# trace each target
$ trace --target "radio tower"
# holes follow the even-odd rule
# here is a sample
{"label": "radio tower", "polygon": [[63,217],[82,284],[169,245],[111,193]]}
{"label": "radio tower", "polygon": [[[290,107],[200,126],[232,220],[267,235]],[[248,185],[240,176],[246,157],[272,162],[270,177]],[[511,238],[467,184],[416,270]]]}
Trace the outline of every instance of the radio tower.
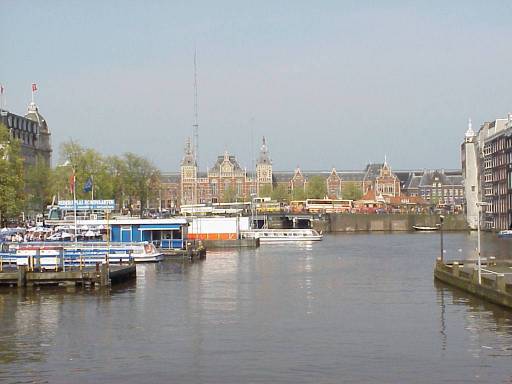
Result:
{"label": "radio tower", "polygon": [[194,158],[197,167],[199,167],[198,160],[198,130],[199,126],[198,119],[198,95],[197,88],[198,90],[197,77],[196,51],[196,48],[194,51],[194,113],[193,136],[193,144]]}

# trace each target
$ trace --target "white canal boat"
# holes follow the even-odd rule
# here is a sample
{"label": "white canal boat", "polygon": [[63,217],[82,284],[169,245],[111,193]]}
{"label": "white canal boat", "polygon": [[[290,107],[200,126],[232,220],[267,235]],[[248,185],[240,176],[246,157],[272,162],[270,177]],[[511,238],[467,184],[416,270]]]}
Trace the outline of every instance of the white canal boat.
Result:
{"label": "white canal boat", "polygon": [[322,241],[323,235],[314,229],[255,229],[247,231],[241,231],[241,238],[257,238],[260,240],[260,244],[279,242],[293,242],[316,241]]}
{"label": "white canal boat", "polygon": [[105,242],[66,242],[62,243],[50,242],[42,243],[15,243],[3,244],[8,247],[2,252],[0,252],[0,262],[5,264],[28,265],[30,257],[37,259],[35,262],[43,268],[52,268],[64,264],[65,266],[86,265],[93,265],[107,261],[107,254],[109,263],[114,264],[124,264],[132,261],[137,263],[142,262],[157,262],[164,259],[164,255],[156,249],[152,243],[112,243],[108,244]]}

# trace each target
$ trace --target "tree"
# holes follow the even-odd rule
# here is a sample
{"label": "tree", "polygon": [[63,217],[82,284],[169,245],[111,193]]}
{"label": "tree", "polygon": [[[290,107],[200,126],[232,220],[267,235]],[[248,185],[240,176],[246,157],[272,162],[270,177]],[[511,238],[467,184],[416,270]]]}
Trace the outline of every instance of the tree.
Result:
{"label": "tree", "polygon": [[347,183],[343,186],[342,195],[343,199],[352,200],[359,200],[362,196],[362,192],[361,187],[358,183],[352,182],[348,183]]}
{"label": "tree", "polygon": [[289,194],[287,186],[283,184],[278,184],[273,190],[271,196],[272,200],[278,201],[280,202],[289,201],[290,199],[290,194]]}
{"label": "tree", "polygon": [[259,196],[257,197],[270,197],[272,193],[272,185],[270,184],[263,184],[259,189]]}
{"label": "tree", "polygon": [[9,131],[5,125],[0,122],[0,224],[5,223],[5,220],[16,218],[21,212],[24,202],[25,195],[24,192],[24,178],[23,159],[21,155],[20,141],[10,137]]}
{"label": "tree", "polygon": [[237,195],[235,190],[230,184],[224,191],[221,199],[223,203],[229,203],[234,202],[236,201],[236,197]]}
{"label": "tree", "polygon": [[67,165],[69,178],[72,174],[74,169],[76,181],[75,187],[76,189],[76,197],[86,199],[92,196],[91,192],[83,192],[83,186],[90,177],[93,182],[93,193],[95,198],[105,199],[113,197],[113,189],[111,177],[109,173],[109,168],[105,158],[93,149],[84,148],[72,141],[61,144],[61,158],[65,168]]}
{"label": "tree", "polygon": [[129,210],[133,211],[133,199],[139,199],[141,211],[141,216],[143,216],[143,211],[159,178],[160,173],[149,160],[132,153],[125,153],[123,156],[123,161],[125,164],[125,173],[122,178],[125,190],[128,196],[130,204]]}
{"label": "tree", "polygon": [[292,200],[304,200],[306,199],[306,195],[304,189],[302,188],[294,188],[292,191],[291,196],[292,194]]}
{"label": "tree", "polygon": [[27,210],[35,212],[44,213],[46,206],[51,202],[52,194],[52,171],[49,165],[42,156],[37,156],[35,163],[27,168],[25,174],[25,179],[27,199]]}
{"label": "tree", "polygon": [[325,197],[327,193],[326,179],[320,176],[314,176],[307,182],[306,189],[306,198],[313,198],[320,199]]}

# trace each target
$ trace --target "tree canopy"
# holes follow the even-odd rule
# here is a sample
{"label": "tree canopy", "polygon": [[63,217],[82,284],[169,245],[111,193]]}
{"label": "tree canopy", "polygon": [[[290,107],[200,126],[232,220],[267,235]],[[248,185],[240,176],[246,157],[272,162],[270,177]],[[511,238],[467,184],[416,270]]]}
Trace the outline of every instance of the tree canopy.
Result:
{"label": "tree canopy", "polygon": [[352,200],[359,200],[362,196],[363,194],[361,188],[357,183],[351,182],[350,183],[346,183],[343,187],[342,191],[342,195],[343,199]]}
{"label": "tree canopy", "polygon": [[23,159],[21,153],[20,141],[11,137],[10,136],[8,129],[4,124],[0,123],[0,224],[4,224],[6,220],[15,218],[19,216],[23,208],[25,200],[24,183],[24,176]]}
{"label": "tree canopy", "polygon": [[314,198],[318,199],[325,198],[327,191],[326,179],[320,176],[312,176],[308,181],[306,185],[306,198]]}

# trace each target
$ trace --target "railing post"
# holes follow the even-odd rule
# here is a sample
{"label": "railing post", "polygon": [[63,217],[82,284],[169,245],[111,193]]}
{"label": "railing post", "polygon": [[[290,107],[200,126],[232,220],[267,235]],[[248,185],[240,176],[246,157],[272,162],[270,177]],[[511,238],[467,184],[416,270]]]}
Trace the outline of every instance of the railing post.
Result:
{"label": "railing post", "polygon": [[496,277],[496,289],[501,292],[506,292],[506,284],[505,275],[503,274],[497,274]]}
{"label": "railing post", "polygon": [[454,261],[452,265],[452,273],[455,277],[459,277],[460,273],[460,266],[458,261]]}
{"label": "railing post", "polygon": [[473,270],[472,276],[472,280],[473,284],[478,285],[479,283],[479,270],[478,266],[475,266]]}

